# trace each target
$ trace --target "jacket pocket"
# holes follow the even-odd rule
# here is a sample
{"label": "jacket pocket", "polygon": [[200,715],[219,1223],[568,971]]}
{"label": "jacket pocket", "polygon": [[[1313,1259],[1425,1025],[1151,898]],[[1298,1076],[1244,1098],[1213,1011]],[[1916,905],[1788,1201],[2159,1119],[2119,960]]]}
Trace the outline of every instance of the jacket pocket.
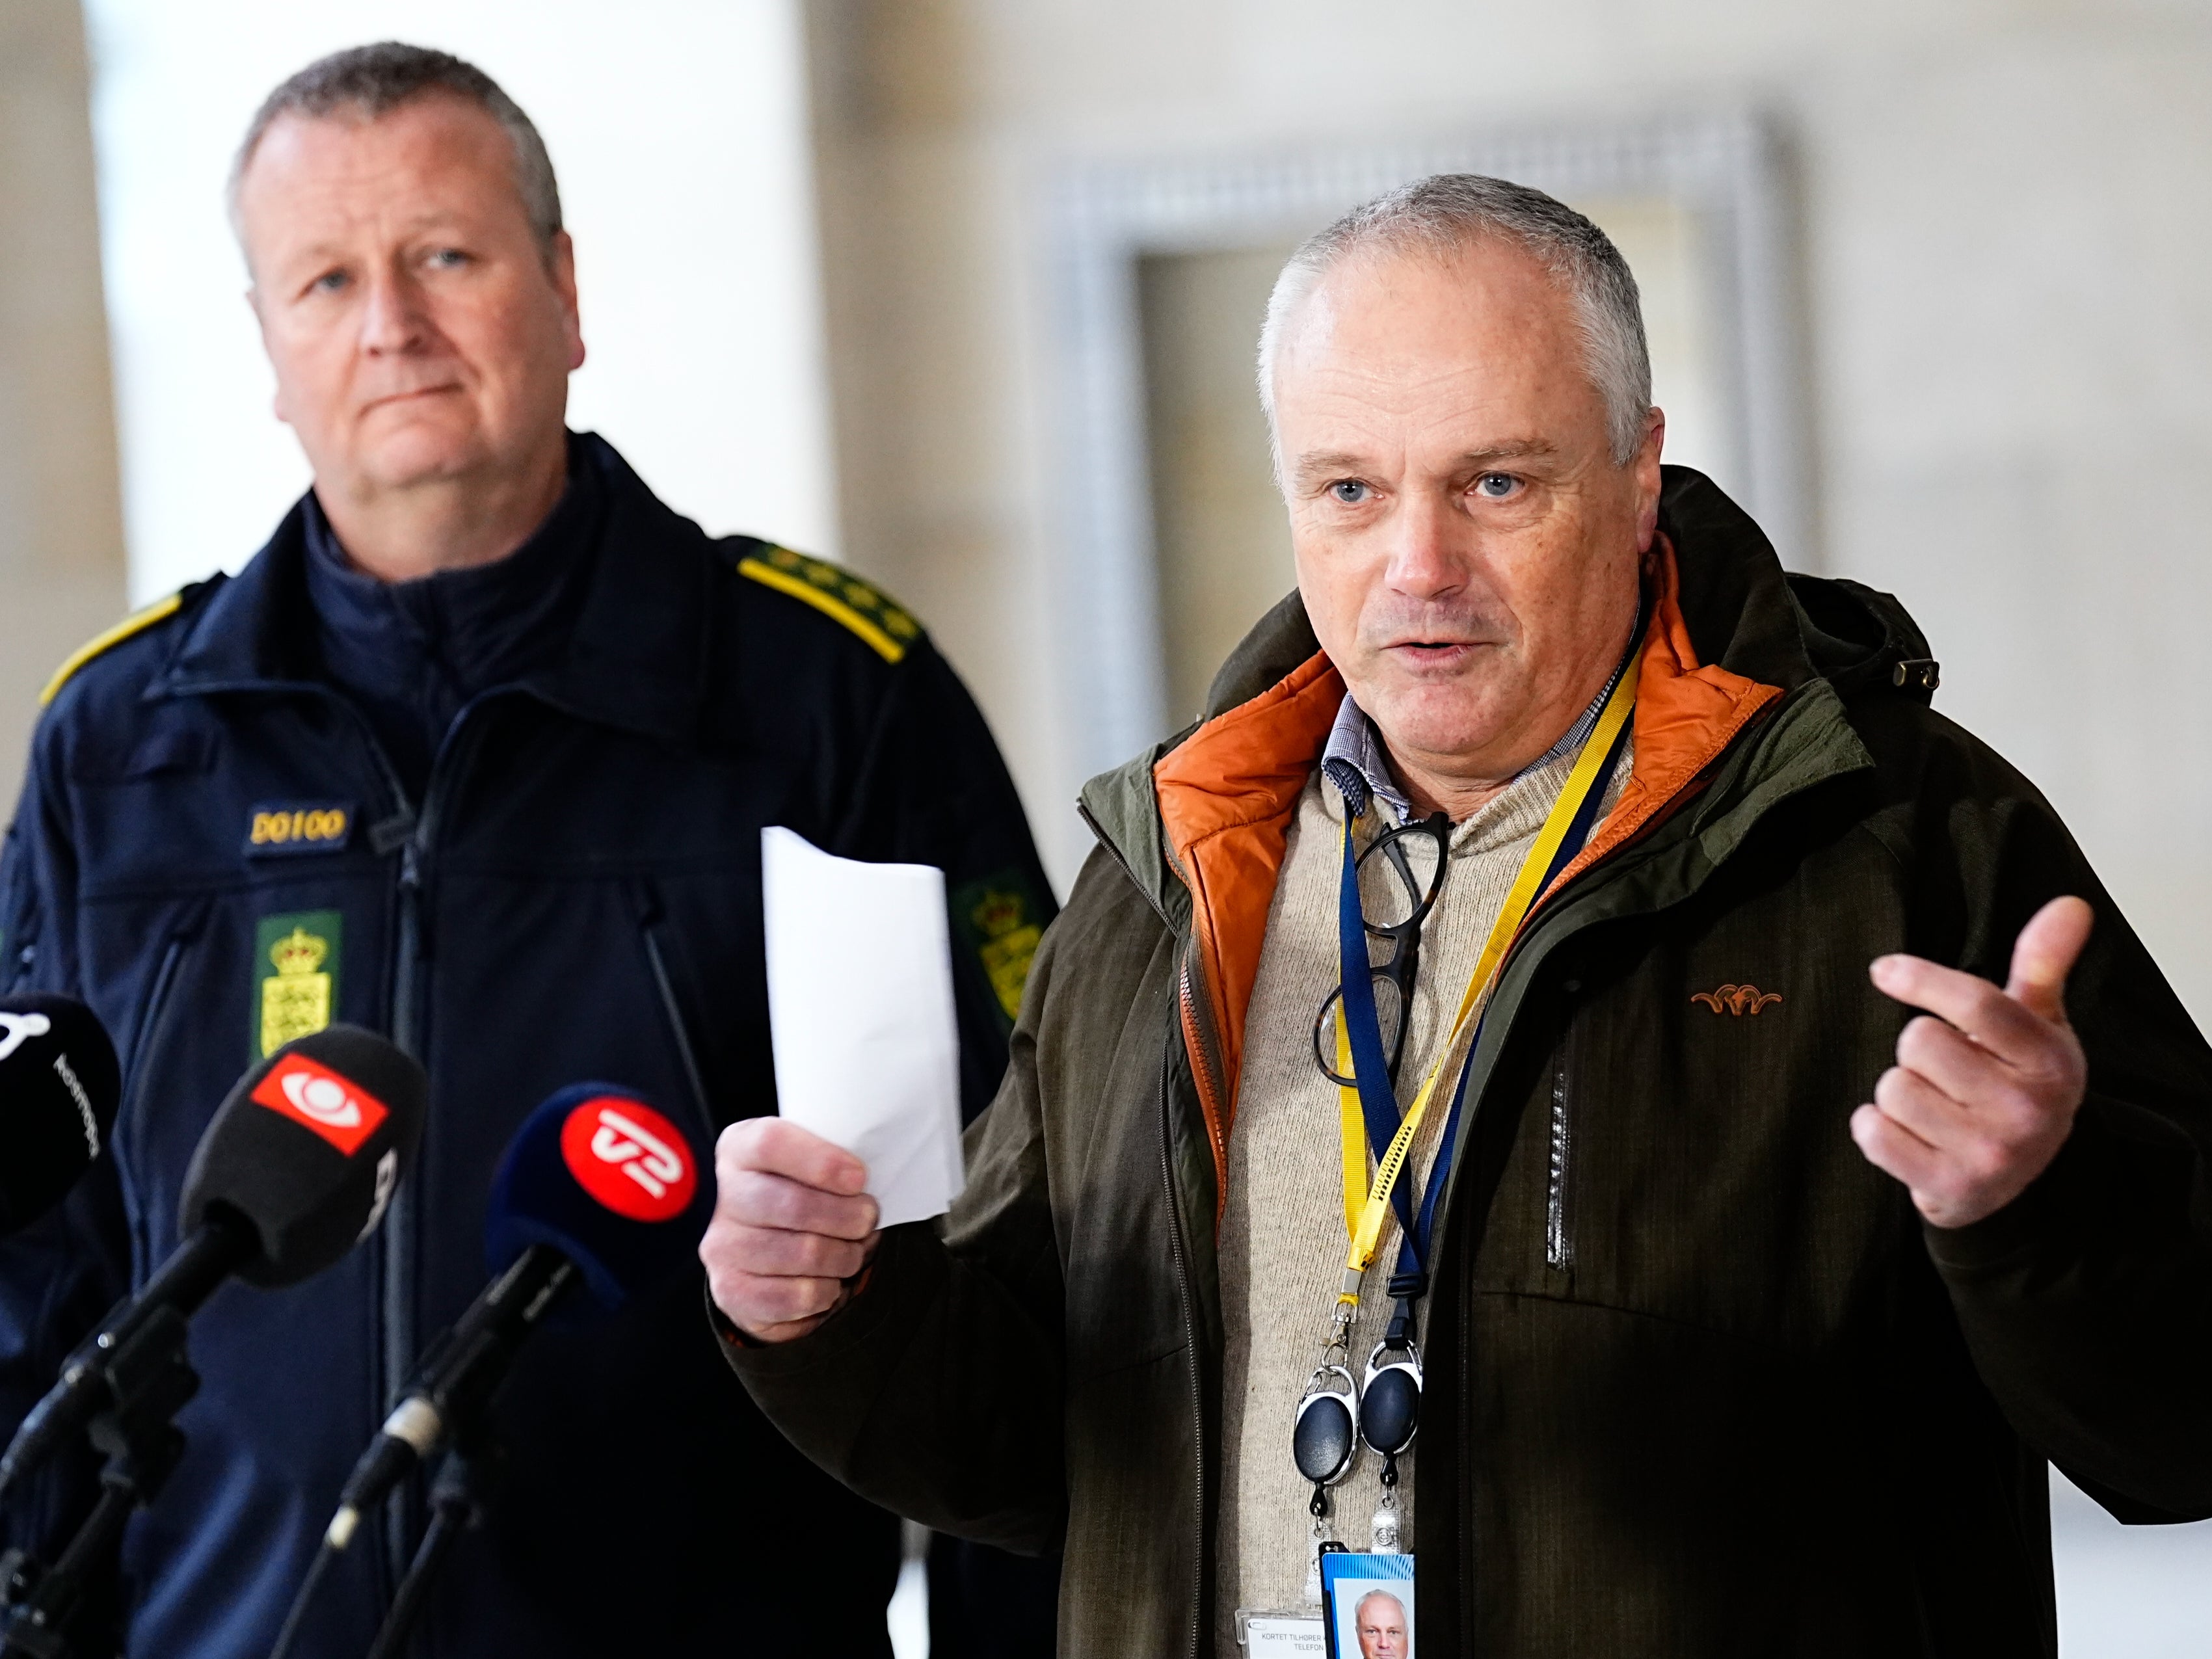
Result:
{"label": "jacket pocket", "polygon": [[710,1154],[722,1125],[713,1109],[688,1024],[684,1018],[670,970],[664,936],[666,923],[665,908],[652,884],[641,878],[634,884],[633,899],[643,955]]}
{"label": "jacket pocket", "polygon": [[1572,1268],[1574,1250],[1571,1210],[1571,1182],[1576,1147],[1567,1043],[1563,1039],[1555,1056],[1551,1084],[1545,1238],[1546,1261],[1550,1269],[1565,1271]]}
{"label": "jacket pocket", "polygon": [[126,1082],[111,1137],[111,1155],[116,1162],[131,1237],[134,1284],[143,1284],[153,1268],[155,1246],[144,1205],[137,1194],[131,1165],[168,1013],[182,976],[183,963],[206,914],[203,904],[168,933],[132,1026],[126,1054]]}

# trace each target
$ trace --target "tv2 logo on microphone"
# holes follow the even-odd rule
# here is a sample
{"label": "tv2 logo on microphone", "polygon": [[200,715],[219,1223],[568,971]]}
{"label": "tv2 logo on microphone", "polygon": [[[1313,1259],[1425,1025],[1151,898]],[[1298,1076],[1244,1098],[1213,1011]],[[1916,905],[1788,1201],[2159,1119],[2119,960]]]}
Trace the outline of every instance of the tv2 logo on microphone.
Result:
{"label": "tv2 logo on microphone", "polygon": [[562,1150],[569,1170],[594,1200],[618,1214],[638,1221],[662,1223],[684,1212],[697,1188],[695,1162],[684,1137],[664,1115],[634,1098],[601,1096],[584,1102],[573,1109],[562,1127]]}
{"label": "tv2 logo on microphone", "polygon": [[390,1115],[383,1103],[335,1072],[301,1054],[286,1054],[254,1089],[250,1098],[305,1126],[343,1154],[349,1158]]}

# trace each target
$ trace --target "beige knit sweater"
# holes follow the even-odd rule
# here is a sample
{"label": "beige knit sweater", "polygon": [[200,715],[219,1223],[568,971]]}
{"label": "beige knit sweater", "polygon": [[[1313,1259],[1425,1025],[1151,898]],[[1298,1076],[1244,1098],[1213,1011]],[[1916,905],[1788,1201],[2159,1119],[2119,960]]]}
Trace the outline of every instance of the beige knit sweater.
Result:
{"label": "beige knit sweater", "polygon": [[[1310,1489],[1290,1460],[1293,1410],[1317,1361],[1346,1255],[1337,1089],[1316,1068],[1311,1032],[1321,1006],[1340,981],[1336,918],[1342,798],[1316,771],[1300,799],[1271,908],[1248,1018],[1243,1066],[1228,1153],[1227,1196],[1218,1243],[1224,1334],[1216,1645],[1220,1659],[1237,1659],[1235,1611],[1297,1607],[1304,1584],[1311,1543]],[[1449,872],[1423,933],[1413,1018],[1397,1092],[1402,1111],[1434,1063],[1478,957],[1529,848],[1574,765],[1569,755],[1519,779],[1453,830]],[[1330,1534],[1356,1549],[1369,1548],[1382,1461],[1363,1448],[1353,1475],[1333,1490]],[[1383,1286],[1397,1255],[1398,1229],[1391,1221],[1370,1268],[1351,1350],[1356,1376],[1390,1316]],[[1414,1146],[1411,1172],[1420,1192],[1449,1101],[1442,1084]],[[1399,1464],[1402,1548],[1412,1551],[1419,1441]],[[1399,879],[1376,858],[1362,868],[1363,897],[1376,915]],[[1607,786],[1607,811],[1624,788],[1633,759],[1625,751]]]}

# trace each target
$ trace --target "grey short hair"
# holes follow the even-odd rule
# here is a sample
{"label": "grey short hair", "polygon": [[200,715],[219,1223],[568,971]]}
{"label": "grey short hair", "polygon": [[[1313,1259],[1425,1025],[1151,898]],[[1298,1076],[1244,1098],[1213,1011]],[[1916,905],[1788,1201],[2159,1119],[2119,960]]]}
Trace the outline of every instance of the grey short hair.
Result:
{"label": "grey short hair", "polygon": [[387,41],[343,50],[317,60],[291,76],[268,95],[254,115],[231,166],[227,198],[234,228],[240,228],[239,197],[244,176],[269,128],[286,113],[322,119],[345,109],[372,120],[419,99],[441,94],[458,97],[489,113],[505,131],[514,148],[517,187],[533,233],[548,254],[563,224],[556,179],[545,144],[531,119],[491,77],[473,64],[448,53],[395,41]]}
{"label": "grey short hair", "polygon": [[1364,1616],[1364,1609],[1370,1601],[1377,1598],[1390,1600],[1401,1608],[1401,1617],[1404,1616],[1406,1610],[1405,1604],[1401,1598],[1387,1589],[1376,1589],[1367,1592],[1359,1598],[1354,1607],[1355,1622]]}
{"label": "grey short hair", "polygon": [[1357,208],[1300,246],[1279,274],[1270,297],[1258,347],[1258,385],[1272,437],[1275,426],[1274,368],[1288,327],[1327,273],[1346,258],[1364,252],[1424,253],[1443,258],[1484,238],[1504,239],[1532,254],[1566,290],[1575,307],[1591,376],[1604,401],[1613,459],[1624,465],[1638,453],[1651,402],[1650,359],[1636,281],[1612,240],[1589,219],[1541,191],[1509,181],[1475,174],[1437,174],[1407,184]]}

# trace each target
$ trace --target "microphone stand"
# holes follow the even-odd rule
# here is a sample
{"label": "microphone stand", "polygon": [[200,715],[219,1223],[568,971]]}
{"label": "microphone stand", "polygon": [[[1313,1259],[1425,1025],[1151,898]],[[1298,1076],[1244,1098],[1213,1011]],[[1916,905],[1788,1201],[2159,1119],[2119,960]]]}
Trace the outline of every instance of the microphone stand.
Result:
{"label": "microphone stand", "polygon": [[443,1459],[430,1496],[431,1516],[416,1552],[368,1652],[367,1659],[401,1659],[413,1629],[427,1601],[430,1585],[462,1534],[481,1520],[487,1477],[483,1457],[471,1455],[457,1445]]}
{"label": "microphone stand", "polygon": [[201,1386],[185,1355],[186,1318],[173,1307],[158,1307],[115,1347],[106,1361],[106,1383],[112,1402],[92,1417],[88,1431],[94,1448],[104,1455],[99,1501],[50,1569],[23,1549],[10,1550],[0,1565],[0,1659],[68,1659],[73,1650],[72,1631],[94,1577],[115,1559],[131,1514],[154,1501],[185,1450],[185,1438],[172,1420]]}

